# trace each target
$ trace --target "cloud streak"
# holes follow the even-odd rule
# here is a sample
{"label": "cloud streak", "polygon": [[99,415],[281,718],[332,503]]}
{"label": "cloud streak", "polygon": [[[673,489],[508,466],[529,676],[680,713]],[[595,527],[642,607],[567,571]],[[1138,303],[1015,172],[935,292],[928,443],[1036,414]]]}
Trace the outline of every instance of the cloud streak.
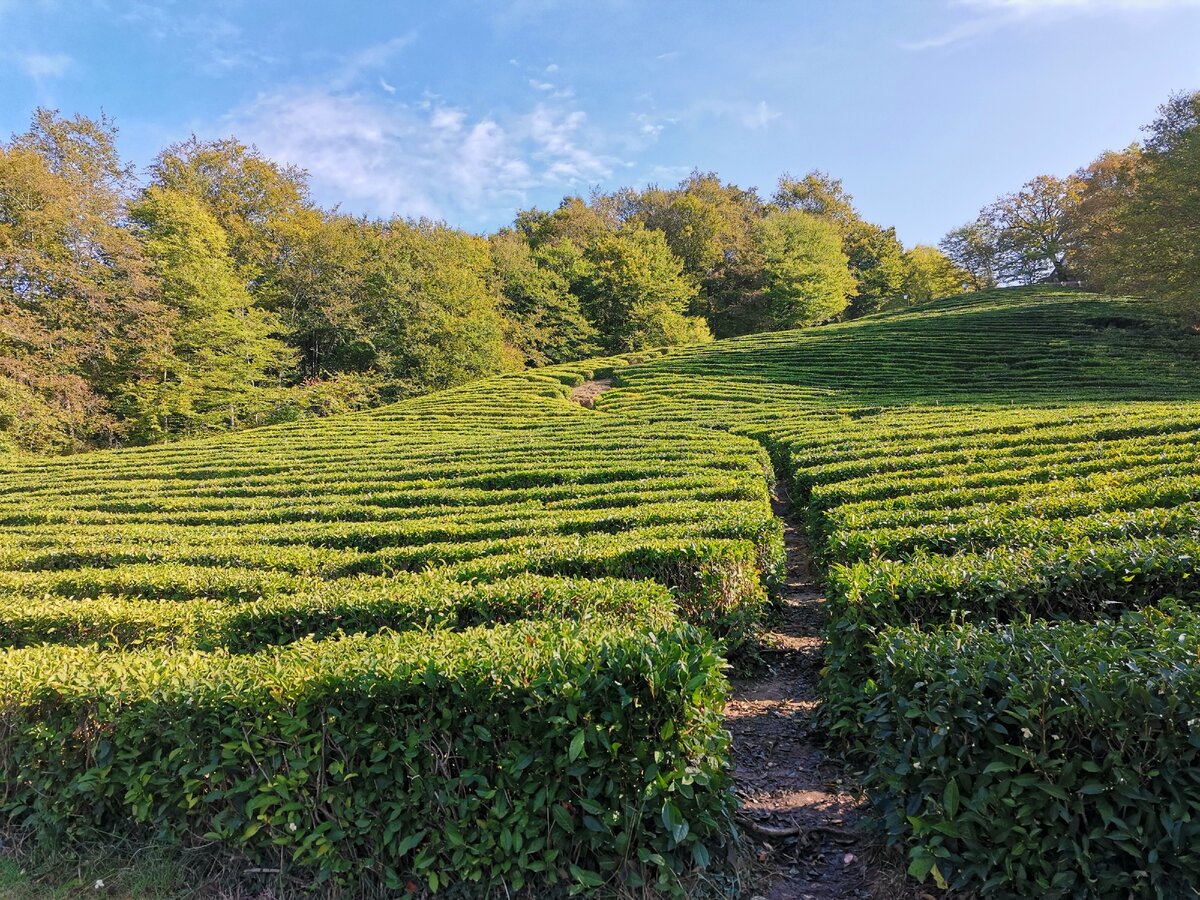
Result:
{"label": "cloud streak", "polygon": [[1192,7],[1200,6],[1200,0],[957,0],[956,5],[969,8],[1018,11],[1029,13],[1036,13],[1059,9],[1090,10],[1094,11],[1119,9],[1128,10],[1141,10]]}
{"label": "cloud streak", "polygon": [[972,14],[972,16],[942,31],[924,38],[899,43],[904,50],[921,51],[942,48],[1027,22],[1039,22],[1048,18],[1075,15],[1132,14],[1179,9],[1200,9],[1200,0],[951,0],[949,7]]}
{"label": "cloud streak", "polygon": [[[416,40],[416,32],[411,32],[367,47],[345,59],[331,81],[333,87],[344,88],[353,84],[364,74],[380,70],[389,64]],[[384,79],[380,77],[381,86],[387,85]]]}
{"label": "cloud streak", "polygon": [[275,62],[274,58],[260,51],[257,41],[247,37],[241,28],[226,18],[206,11],[181,13],[169,6],[159,5],[143,0],[134,0],[127,7],[122,16],[125,21],[140,28],[154,40],[171,42],[198,62],[199,69],[209,75],[222,75],[236,70]]}

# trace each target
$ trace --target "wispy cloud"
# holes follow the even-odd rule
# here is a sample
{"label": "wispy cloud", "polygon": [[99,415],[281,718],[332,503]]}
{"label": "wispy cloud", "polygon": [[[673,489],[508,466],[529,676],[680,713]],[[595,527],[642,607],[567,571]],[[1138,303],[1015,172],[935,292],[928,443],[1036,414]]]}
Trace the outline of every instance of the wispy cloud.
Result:
{"label": "wispy cloud", "polygon": [[377,102],[358,94],[346,94],[326,89],[268,92],[234,113],[223,123],[272,157],[307,168],[318,190],[345,199],[350,207],[386,217],[395,214],[440,218],[452,215],[476,215],[525,203],[530,191],[543,187],[571,191],[608,177],[620,160],[596,151],[585,136],[586,115],[578,110],[561,110],[542,102],[525,112],[503,120],[493,116],[472,117],[466,109],[430,100],[410,105],[390,100]]}
{"label": "wispy cloud", "polygon": [[417,40],[416,32],[410,32],[364,48],[350,55],[343,60],[338,70],[331,78],[331,83],[334,87],[343,88],[350,86],[365,74],[379,70],[394,61],[397,56]]}
{"label": "wispy cloud", "polygon": [[781,117],[781,113],[771,108],[766,101],[760,101],[741,113],[741,120],[746,127],[757,130],[765,128],[773,121]]}
{"label": "wispy cloud", "polygon": [[665,126],[665,120],[661,120],[650,114],[646,113],[636,113],[632,116],[638,127],[639,133],[648,138],[656,139],[662,131]]}
{"label": "wispy cloud", "polygon": [[1040,22],[1048,18],[1076,15],[1129,14],[1188,8],[1200,8],[1200,0],[950,0],[948,7],[968,17],[927,37],[900,43],[901,48],[916,51],[942,48],[1027,22]]}
{"label": "wispy cloud", "polygon": [[703,98],[683,107],[661,110],[653,93],[644,92],[634,98],[634,103],[641,107],[630,112],[629,119],[635,126],[634,130],[622,136],[622,142],[631,152],[637,152],[656,142],[665,129],[672,126],[679,126],[692,132],[707,132],[717,128],[727,131],[736,128],[752,131],[763,131],[782,118],[782,113],[765,100],[733,100],[717,98]]}
{"label": "wispy cloud", "polygon": [[541,182],[547,184],[564,183],[572,188],[610,175],[618,159],[597,153],[584,145],[581,135],[586,122],[586,114],[578,110],[564,111],[539,103],[532,112],[521,119],[519,135],[533,144],[533,160],[538,162],[542,171]]}
{"label": "wispy cloud", "polygon": [[652,167],[644,173],[643,180],[648,184],[673,186],[686,178],[696,167],[688,165],[665,165],[659,164]]}
{"label": "wispy cloud", "polygon": [[65,74],[74,62],[71,57],[62,53],[55,53],[51,54],[34,52],[14,55],[14,60],[19,68],[30,78],[37,81],[60,77]]}
{"label": "wispy cloud", "polygon": [[177,44],[198,61],[199,69],[208,74],[223,74],[234,70],[275,62],[274,58],[263,52],[258,41],[246,37],[241,28],[222,16],[205,11],[181,13],[170,5],[159,5],[143,0],[134,0],[124,10],[123,18],[128,22],[143,29],[154,40],[169,40]]}
{"label": "wispy cloud", "polygon": [[1159,8],[1200,6],[1200,0],[956,0],[956,5],[984,9],[998,9],[1036,12],[1057,9],[1097,10],[1110,9],[1142,10]]}

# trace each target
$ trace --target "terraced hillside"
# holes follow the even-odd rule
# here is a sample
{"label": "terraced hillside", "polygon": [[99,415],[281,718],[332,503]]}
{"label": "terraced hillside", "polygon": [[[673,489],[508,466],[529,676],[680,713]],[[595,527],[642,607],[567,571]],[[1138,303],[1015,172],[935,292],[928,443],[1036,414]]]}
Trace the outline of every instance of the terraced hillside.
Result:
{"label": "terraced hillside", "polygon": [[769,509],[766,455],[755,441],[693,426],[660,433],[599,417],[566,397],[582,374],[560,372],[500,379],[359,416],[168,447],[33,462],[9,460],[2,478],[0,641],[18,649],[0,656],[0,757],[5,811],[58,837],[113,833],[198,844],[218,842],[261,866],[397,886],[481,881],[519,887],[532,878],[594,884],[625,866],[629,878],[672,877],[726,841],[729,829],[721,706],[726,684],[710,633],[734,645],[745,640],[765,601],[764,578],[779,562],[782,534]]}
{"label": "terraced hillside", "polygon": [[890,837],[909,848],[912,875],[997,896],[1187,896],[1199,879],[1200,707],[1196,699],[1200,560],[1200,336],[1169,324],[1144,304],[1031,290],[966,297],[910,312],[795,334],[764,335],[659,360],[629,372],[602,408],[667,423],[704,420],[767,445],[807,524],[811,546],[823,572],[830,616],[822,684],[825,723],[839,742],[865,751],[873,800]]}
{"label": "terraced hillside", "polygon": [[[1002,895],[1173,896],[1199,876],[1200,750],[1196,549],[1200,546],[1200,336],[1178,329],[1146,304],[1043,290],[977,295],[835,326],[726,341],[650,359],[614,359],[483,381],[374,412],[159,448],[0,463],[0,691],[0,805],[14,827],[61,839],[110,834],[212,847],[300,877],[405,887],[639,884],[679,885],[720,853],[732,834],[722,658],[750,640],[783,563],[782,530],[768,503],[774,473],[787,480],[823,574],[830,612],[824,712],[838,746],[871,750],[869,783],[890,835],[910,848],[913,875]],[[568,399],[571,385],[612,371],[618,384],[586,409]]]}

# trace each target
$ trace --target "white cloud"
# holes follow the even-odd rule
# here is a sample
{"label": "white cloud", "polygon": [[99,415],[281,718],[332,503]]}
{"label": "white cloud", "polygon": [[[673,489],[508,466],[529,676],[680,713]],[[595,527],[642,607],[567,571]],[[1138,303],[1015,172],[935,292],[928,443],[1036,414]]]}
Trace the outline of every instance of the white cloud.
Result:
{"label": "white cloud", "polygon": [[949,7],[970,12],[972,16],[928,37],[900,43],[902,48],[916,51],[941,48],[1024,22],[1036,21],[1055,16],[1115,14],[1134,14],[1142,12],[1189,8],[1200,8],[1200,0],[950,0]]}
{"label": "white cloud", "polygon": [[757,104],[743,111],[740,117],[746,127],[757,130],[765,128],[774,120],[780,118],[781,113],[773,109],[764,101],[759,101]]}
{"label": "white cloud", "polygon": [[638,126],[640,134],[655,140],[664,128],[663,122],[648,114],[644,113],[635,113],[633,117]]}
{"label": "white cloud", "polygon": [[62,77],[73,63],[72,57],[61,53],[48,54],[35,52],[16,55],[15,60],[20,69],[32,79],[39,81],[44,79]]}
{"label": "white cloud", "polygon": [[545,187],[566,191],[607,178],[620,161],[589,148],[584,113],[540,103],[531,110],[502,120],[493,116],[472,117],[466,110],[435,100],[412,105],[320,88],[267,93],[229,116],[224,127],[259,146],[269,157],[308,169],[317,193],[344,201],[348,208],[376,215],[426,216],[436,218],[477,214],[488,209],[509,209],[527,202],[528,192]]}
{"label": "white cloud", "polygon": [[381,76],[379,79],[379,85],[384,91],[390,94],[396,94],[397,88],[388,82]]}
{"label": "white cloud", "polygon": [[331,81],[335,87],[347,87],[353,84],[361,75],[381,68],[389,63],[402,51],[413,44],[416,39],[416,32],[411,32],[367,47],[347,57]]}
{"label": "white cloud", "polygon": [[527,135],[533,146],[533,159],[542,165],[544,183],[564,183],[569,186],[576,186],[605,177],[610,174],[618,161],[612,157],[598,154],[580,145],[580,134],[586,121],[586,115],[579,110],[566,111],[558,110],[540,103],[533,111],[521,120],[520,130],[522,134]]}
{"label": "white cloud", "polygon": [[554,90],[554,84],[547,82],[542,82],[535,79],[529,79],[529,85],[534,89],[540,91],[550,91]]}
{"label": "white cloud", "polygon": [[559,65],[552,63],[547,65],[544,71],[549,74],[553,74],[559,70]]}
{"label": "white cloud", "polygon": [[901,42],[900,46],[905,50],[917,51],[941,48],[979,35],[992,30],[998,25],[993,19],[978,19],[966,22],[929,37],[912,41]]}
{"label": "white cloud", "polygon": [[467,116],[462,110],[443,106],[439,106],[433,110],[429,125],[436,131],[447,133],[460,133]]}
{"label": "white cloud", "polygon": [[153,3],[148,0],[130,0],[123,10],[122,19],[140,28],[154,40],[174,43],[182,53],[187,53],[202,72],[212,75],[220,75],[239,69],[274,64],[278,60],[261,50],[261,42],[253,35],[247,37],[240,27],[227,19],[208,10],[181,12],[172,4]]}
{"label": "white cloud", "polygon": [[686,165],[660,165],[652,166],[645,174],[643,180],[648,184],[653,184],[674,186],[686,178],[697,167]]}

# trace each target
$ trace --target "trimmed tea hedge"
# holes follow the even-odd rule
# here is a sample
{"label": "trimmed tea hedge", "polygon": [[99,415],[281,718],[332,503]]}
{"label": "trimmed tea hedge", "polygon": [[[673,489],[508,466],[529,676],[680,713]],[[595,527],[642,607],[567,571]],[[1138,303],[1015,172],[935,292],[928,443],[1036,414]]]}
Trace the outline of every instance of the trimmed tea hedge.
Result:
{"label": "trimmed tea hedge", "polygon": [[782,531],[769,506],[770,462],[758,443],[703,427],[656,430],[581,408],[566,396],[587,372],[564,369],[500,378],[363,414],[286,425],[194,442],[60,459],[0,460],[0,647],[0,821],[62,844],[113,836],[198,846],[279,869],[292,884],[477,886],[502,892],[560,882],[576,889],[644,880],[675,891],[731,837],[731,805],[720,711],[726,689],[721,656],[747,641],[783,563]]}
{"label": "trimmed tea hedge", "polygon": [[[993,897],[1184,897],[1200,883],[1195,815],[1200,809],[1200,778],[1196,770],[1197,622],[1184,608],[1200,598],[1200,336],[1169,321],[1149,303],[1035,289],[970,296],[804,332],[754,336],[677,353],[621,374],[625,388],[602,397],[603,410],[676,424],[705,420],[763,443],[788,484],[827,593],[829,614],[822,714],[838,747],[873,765],[871,782],[892,839],[910,846],[914,873]],[[1096,324],[1116,320],[1140,323],[1126,332]],[[1163,603],[1177,622],[1155,611]]]}
{"label": "trimmed tea hedge", "polygon": [[871,644],[888,629],[913,623],[935,625],[951,621],[1012,620],[1030,616],[1050,619],[1085,621],[1117,616],[1129,608],[1151,604],[1168,597],[1200,601],[1200,540],[1189,537],[1012,549],[983,555],[963,554],[948,556],[915,554],[904,562],[885,560],[834,567],[829,574],[830,621],[824,675],[828,717],[837,733],[846,734],[857,728],[863,702],[876,688],[871,660]]}
{"label": "trimmed tea hedge", "polygon": [[153,650],[110,653],[88,648],[43,647],[0,654],[0,803],[9,817],[64,839],[116,834],[198,846],[215,841],[249,860],[310,873],[315,880],[372,878],[396,889],[413,880],[431,889],[462,881],[516,889],[532,880],[594,886],[609,880],[675,882],[676,873],[707,860],[728,837],[732,797],[727,788],[721,710],[727,686],[713,645],[687,626],[544,622],[440,632],[308,641],[250,655]]}
{"label": "trimmed tea hedge", "polygon": [[868,736],[879,752],[868,778],[890,838],[910,844],[911,873],[996,897],[1186,897],[1195,893],[1200,858],[1200,615],[1176,608],[1167,613],[1152,610],[1102,625],[1030,623],[992,628],[960,624],[931,632],[905,628],[890,632],[875,651],[880,687],[868,723]]}
{"label": "trimmed tea hedge", "polygon": [[102,597],[92,600],[8,598],[0,601],[0,646],[18,648],[48,644],[91,645],[106,649],[165,646],[246,653],[309,638],[384,631],[449,630],[527,620],[597,621],[657,628],[674,621],[675,601],[666,587],[608,579],[574,580],[524,575],[487,584],[457,582],[435,573],[393,579],[373,578],[347,579],[318,586],[309,593],[244,603],[215,603],[207,600],[151,602],[125,597]]}

